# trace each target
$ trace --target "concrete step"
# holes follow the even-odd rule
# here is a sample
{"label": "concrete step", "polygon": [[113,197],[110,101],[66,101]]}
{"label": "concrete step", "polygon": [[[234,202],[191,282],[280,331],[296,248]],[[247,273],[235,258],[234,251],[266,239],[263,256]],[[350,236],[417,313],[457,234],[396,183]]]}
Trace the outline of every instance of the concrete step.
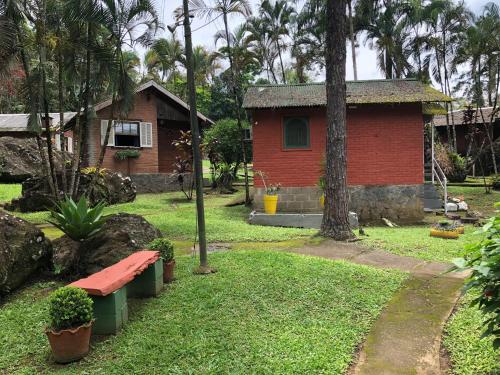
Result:
{"label": "concrete step", "polygon": [[443,201],[440,199],[432,199],[424,198],[423,201],[424,205],[424,209],[429,209],[433,210],[436,209],[441,209],[443,206]]}

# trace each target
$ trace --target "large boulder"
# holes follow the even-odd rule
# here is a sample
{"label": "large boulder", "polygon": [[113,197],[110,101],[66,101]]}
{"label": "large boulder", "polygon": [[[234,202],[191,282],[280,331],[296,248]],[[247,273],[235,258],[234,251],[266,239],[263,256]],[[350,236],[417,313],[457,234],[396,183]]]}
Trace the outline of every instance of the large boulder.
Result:
{"label": "large boulder", "polygon": [[0,294],[5,294],[17,288],[36,271],[46,267],[50,264],[51,246],[49,240],[45,238],[44,233],[34,225],[0,210]]}
{"label": "large boulder", "polygon": [[[6,136],[0,136],[0,182],[21,182],[31,177],[43,175],[43,167],[39,150],[35,138],[22,138]],[[60,153],[55,150],[55,161],[56,169],[60,169],[62,164],[62,158]]]}
{"label": "large boulder", "polygon": [[[116,172],[104,171],[98,178],[93,190],[89,197],[90,205],[94,205],[99,202],[103,201],[108,205],[133,201],[136,196],[136,188],[130,178]],[[22,187],[22,196],[5,205],[6,209],[13,211],[29,212],[46,210],[54,207],[54,201],[52,196],[47,176],[38,176],[30,178],[23,182]],[[80,174],[80,181],[77,195],[77,199],[88,191],[92,177],[92,174]],[[59,173],[58,178],[59,186],[62,186],[62,178]]]}
{"label": "large boulder", "polygon": [[120,213],[108,217],[100,232],[89,239],[79,242],[71,240],[66,235],[53,241],[53,258],[54,268],[63,274],[71,272],[83,275],[92,274],[112,265],[127,257],[138,250],[142,250],[154,239],[162,236],[161,232],[155,227],[145,220],[142,216],[131,214]]}

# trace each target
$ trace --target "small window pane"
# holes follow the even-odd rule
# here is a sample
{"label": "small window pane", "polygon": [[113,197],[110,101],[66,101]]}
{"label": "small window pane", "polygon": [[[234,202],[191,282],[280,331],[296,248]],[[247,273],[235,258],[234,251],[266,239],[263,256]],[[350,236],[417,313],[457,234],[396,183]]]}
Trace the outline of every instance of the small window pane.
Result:
{"label": "small window pane", "polygon": [[309,133],[309,123],[307,118],[301,117],[290,117],[284,119],[284,147],[287,148],[297,149],[298,148],[309,148],[310,144]]}

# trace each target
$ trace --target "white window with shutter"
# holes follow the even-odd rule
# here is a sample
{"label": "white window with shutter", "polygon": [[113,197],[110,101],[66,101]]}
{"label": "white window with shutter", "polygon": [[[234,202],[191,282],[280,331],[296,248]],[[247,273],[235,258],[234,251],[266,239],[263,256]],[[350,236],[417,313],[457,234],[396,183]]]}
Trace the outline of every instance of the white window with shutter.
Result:
{"label": "white window with shutter", "polygon": [[[108,120],[101,120],[101,145],[103,145],[106,134],[108,122]],[[115,141],[114,126],[112,126],[110,130],[107,146],[113,146],[115,145]]]}
{"label": "white window with shutter", "polygon": [[141,122],[140,125],[140,146],[142,147],[146,147],[150,148],[153,147],[152,123],[145,122]]}
{"label": "white window with shutter", "polygon": [[73,138],[71,137],[67,137],[66,142],[67,152],[69,153],[73,153]]}

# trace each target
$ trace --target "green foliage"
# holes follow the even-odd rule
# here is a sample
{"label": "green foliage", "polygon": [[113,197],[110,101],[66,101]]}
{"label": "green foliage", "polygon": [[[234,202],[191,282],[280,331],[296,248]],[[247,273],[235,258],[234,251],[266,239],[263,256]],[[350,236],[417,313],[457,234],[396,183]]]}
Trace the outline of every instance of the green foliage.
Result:
{"label": "green foliage", "polygon": [[[480,292],[479,296],[473,300],[473,305],[477,305],[483,313],[489,317],[484,321],[485,329],[483,336],[495,336],[493,343],[495,348],[500,348],[500,216],[498,213],[489,219],[488,223],[483,226],[482,231],[485,235],[483,239],[477,243],[466,246],[466,253],[464,257],[459,259],[454,260],[455,270],[470,270],[472,273],[465,286],[465,291],[476,287]],[[500,202],[495,205],[500,208]]]}
{"label": "green foliage", "polygon": [[50,326],[53,330],[58,331],[66,329],[75,328],[88,323],[93,319],[93,301],[84,290],[76,287],[66,286],[58,289],[50,295],[49,304]]}
{"label": "green foliage", "polygon": [[165,262],[169,262],[173,260],[174,258],[174,247],[172,242],[166,238],[158,238],[154,240],[146,247],[151,250],[155,250],[159,251],[160,255],[164,261]]}
{"label": "green foliage", "polygon": [[446,175],[450,182],[464,182],[467,176],[466,159],[454,152],[449,152],[449,157],[451,162],[452,170],[448,171]]}
{"label": "green foliage", "polygon": [[403,273],[317,258],[301,256],[273,250],[273,243],[266,250],[255,251],[249,250],[221,252],[209,255],[209,262],[220,272],[201,278],[191,273],[195,260],[189,256],[177,257],[177,281],[157,297],[143,300],[129,300],[130,318],[126,328],[118,335],[95,341],[91,352],[85,361],[64,366],[55,366],[47,360],[50,350],[47,340],[42,333],[44,317],[47,313],[46,285],[36,284],[13,295],[0,308],[0,373],[43,373],[76,374],[84,371],[90,374],[109,374],[150,373],[152,362],[158,374],[187,373],[205,374],[213,373],[247,374],[251,368],[258,374],[301,374],[308,373],[341,374],[345,372],[378,315],[406,277]]}
{"label": "green foliage", "polygon": [[140,157],[140,151],[131,149],[127,149],[125,150],[121,150],[117,151],[114,155],[115,159],[122,161],[128,159],[136,159]]}
{"label": "green foliage", "polygon": [[493,190],[500,191],[500,175],[494,175],[493,177],[492,175],[491,182]]}
{"label": "green foliage", "polygon": [[[204,132],[204,138],[205,148],[210,156],[212,154],[216,155],[217,159],[229,165],[238,164],[243,160],[243,152],[241,148],[241,133],[236,120],[232,119],[224,119],[218,121],[212,126]],[[242,125],[243,128],[249,128],[248,122],[244,122]]]}
{"label": "green foliage", "polygon": [[86,198],[83,195],[76,204],[71,197],[67,197],[61,202],[57,204],[57,210],[51,211],[51,216],[53,220],[47,220],[52,224],[74,240],[82,240],[90,237],[97,233],[102,227],[105,221],[102,215],[105,205],[103,201],[91,209],[88,205]]}

